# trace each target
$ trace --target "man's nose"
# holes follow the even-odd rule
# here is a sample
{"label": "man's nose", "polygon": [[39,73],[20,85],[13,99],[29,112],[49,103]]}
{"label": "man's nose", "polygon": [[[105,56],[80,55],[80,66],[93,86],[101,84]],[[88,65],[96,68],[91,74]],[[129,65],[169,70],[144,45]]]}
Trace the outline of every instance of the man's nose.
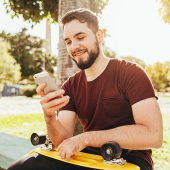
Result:
{"label": "man's nose", "polygon": [[74,41],[74,43],[73,41],[71,47],[72,51],[74,51],[80,47],[78,46],[80,46],[78,42]]}

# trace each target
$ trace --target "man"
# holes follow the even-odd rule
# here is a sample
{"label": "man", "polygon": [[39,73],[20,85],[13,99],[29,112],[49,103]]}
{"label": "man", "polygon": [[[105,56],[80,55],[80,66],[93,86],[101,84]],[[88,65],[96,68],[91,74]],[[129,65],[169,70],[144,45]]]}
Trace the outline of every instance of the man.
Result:
{"label": "man", "polygon": [[[116,141],[122,148],[132,150],[125,157],[126,160],[137,165],[143,170],[153,170],[153,163],[151,157],[151,152],[150,148],[157,148],[161,146],[162,142],[162,120],[160,111],[152,85],[147,75],[141,67],[133,63],[127,62],[123,60],[114,59],[110,59],[105,56],[102,49],[103,37],[103,32],[99,28],[98,20],[95,14],[88,10],[84,9],[78,9],[66,13],[62,19],[64,38],[69,56],[74,60],[77,65],[81,70],[67,80],[60,90],[44,94],[45,84],[40,85],[37,89],[38,94],[42,96],[41,103],[44,113],[48,135],[54,145],[58,148],[61,158],[65,159],[69,159],[78,152],[86,148],[92,152],[97,154],[97,148],[110,141]],[[21,170],[32,169],[40,170],[45,169],[81,169],[78,167],[64,163],[39,155],[32,157],[27,157],[11,166],[9,170],[23,169]],[[72,137],[77,116],[83,126],[84,132]],[[56,112],[60,110],[58,117]]]}

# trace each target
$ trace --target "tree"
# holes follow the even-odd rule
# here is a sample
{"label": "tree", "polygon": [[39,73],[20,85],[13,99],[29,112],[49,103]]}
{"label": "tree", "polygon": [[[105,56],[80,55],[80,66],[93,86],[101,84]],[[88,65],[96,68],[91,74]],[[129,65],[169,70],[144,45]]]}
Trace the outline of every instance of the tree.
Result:
{"label": "tree", "polygon": [[110,58],[116,58],[116,53],[113,51],[108,47],[104,44],[103,46],[103,50],[105,55]]}
{"label": "tree", "polygon": [[22,29],[20,32],[15,35],[7,34],[4,32],[1,33],[0,36],[1,37],[8,41],[10,43],[11,47],[9,50],[9,53],[14,57],[16,61],[21,67],[21,73],[22,79],[28,79],[28,78],[32,79],[32,75],[33,75],[38,72],[42,71],[43,67],[46,66],[46,69],[53,73],[53,67],[56,63],[56,59],[52,56],[48,55],[48,58],[46,55],[43,51],[43,40],[37,37],[28,35],[26,33],[27,30],[26,29]]}
{"label": "tree", "polygon": [[146,65],[144,61],[136,57],[130,56],[124,56],[120,58],[133,62],[134,62],[140,65],[144,68],[146,67]]}
{"label": "tree", "polygon": [[[114,50],[113,52],[106,44],[106,40],[104,40],[103,45],[103,50],[105,55],[110,58],[116,58],[116,54]],[[106,39],[107,37],[111,37],[110,36],[107,31],[107,29],[102,29],[102,30],[104,34],[104,38]]]}
{"label": "tree", "polygon": [[2,84],[6,82],[11,83],[15,83],[19,81],[21,76],[20,69],[20,65],[16,63],[16,60],[10,55],[8,51],[9,47],[9,45],[6,41],[5,43],[1,38],[0,40],[0,50],[1,48],[0,53],[0,84]]}
{"label": "tree", "polygon": [[170,62],[166,62],[162,63],[161,62],[157,62],[152,65],[146,67],[146,70],[148,74],[151,79],[155,89],[158,91],[164,91],[168,90],[168,89],[170,86]]}
{"label": "tree", "polygon": [[64,10],[59,8],[59,4],[61,7],[61,3],[67,8],[69,8],[69,5],[71,1],[72,5],[70,8],[83,7],[87,7],[80,4],[88,4],[89,8],[95,12],[99,14],[101,14],[102,10],[107,4],[109,0],[80,0],[76,2],[75,0],[69,1],[51,0],[26,0],[4,0],[4,4],[8,14],[9,12],[12,17],[18,16],[17,17],[21,14],[26,21],[38,23],[39,22],[43,19],[47,17],[51,17],[52,21],[57,22],[58,22],[59,17],[60,13],[59,10]]}
{"label": "tree", "polygon": [[162,17],[162,18],[165,22],[170,23],[170,0],[159,0],[161,6],[160,9],[160,13]]}
{"label": "tree", "polygon": [[[31,1],[23,0],[4,0],[4,5],[6,6],[7,12],[11,14],[13,16],[11,17],[22,15],[24,19],[31,22],[31,21],[37,23],[41,20],[46,17],[51,17],[52,21],[57,22],[59,21],[59,16],[63,16],[63,14],[72,9],[83,7],[90,9],[98,14],[101,14],[102,10],[107,4],[109,0],[47,0],[29,0]],[[68,76],[74,73],[77,69],[69,57],[68,57],[65,45],[63,38],[61,28],[59,32],[58,58],[58,62],[57,68],[58,66],[59,82],[59,86],[66,80]]]}
{"label": "tree", "polygon": [[46,52],[47,54],[51,54],[51,24],[49,19],[47,17],[46,22],[46,39],[45,46]]}

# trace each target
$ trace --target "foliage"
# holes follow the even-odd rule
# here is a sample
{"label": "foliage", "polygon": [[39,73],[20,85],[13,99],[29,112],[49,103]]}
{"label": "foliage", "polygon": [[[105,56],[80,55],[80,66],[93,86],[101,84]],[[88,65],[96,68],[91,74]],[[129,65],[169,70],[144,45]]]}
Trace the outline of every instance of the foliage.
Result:
{"label": "foliage", "polygon": [[[41,21],[42,19],[47,17],[52,19],[54,21],[58,22],[58,20],[59,0],[28,0],[4,0],[4,4],[8,13],[10,13],[12,17],[17,16],[17,18],[20,14],[23,16],[24,20],[31,22],[31,21],[37,23]],[[109,0],[89,0],[90,2],[90,9],[99,14],[101,14],[102,9],[106,6]]]}
{"label": "foliage", "polygon": [[105,28],[103,29],[102,30],[104,34],[104,38],[105,38],[103,42],[103,50],[105,55],[110,58],[116,58],[116,53],[109,48],[106,44],[106,38],[111,36],[109,35],[107,29]]}
{"label": "foliage", "polygon": [[2,39],[0,39],[0,50],[1,48],[0,53],[0,84],[7,82],[10,83],[10,82],[13,83],[17,82],[19,80],[21,76],[20,69],[20,65],[16,63],[16,60],[8,53],[9,45],[7,42],[2,41]]}
{"label": "foliage", "polygon": [[33,85],[29,84],[27,85],[20,85],[21,95],[28,96],[26,97],[31,97],[36,94],[36,87],[37,87],[34,83]]}
{"label": "foliage", "polygon": [[44,68],[45,66],[45,70],[49,71],[48,72],[53,74],[55,72],[54,68],[57,64],[57,58],[54,56],[49,54],[45,54],[44,57],[45,63]]}
{"label": "foliage", "polygon": [[53,73],[54,72],[53,68],[56,64],[56,58],[53,56],[47,56],[43,51],[43,40],[37,37],[26,34],[26,30],[27,31],[24,27],[20,32],[15,35],[7,34],[4,32],[1,33],[0,36],[1,37],[8,41],[11,45],[11,47],[9,50],[10,54],[14,57],[16,61],[21,67],[22,79],[23,79],[27,78],[32,79],[32,75],[33,75],[38,72],[41,72],[44,65],[45,65],[46,70]]}
{"label": "foliage", "polygon": [[102,14],[102,11],[108,3],[110,1],[108,0],[89,0],[90,2],[90,9],[96,13],[98,14]]}
{"label": "foliage", "polygon": [[160,13],[162,17],[162,18],[165,22],[170,23],[170,0],[159,0],[161,6],[160,9]]}
{"label": "foliage", "polygon": [[116,58],[116,53],[108,48],[107,46],[103,46],[103,50],[105,55],[110,58]]}
{"label": "foliage", "polygon": [[146,70],[153,83],[155,89],[158,91],[166,90],[169,86],[170,88],[170,62],[166,62],[162,63],[161,62],[157,62],[152,65],[148,66],[147,66]]}
{"label": "foliage", "polygon": [[124,56],[120,58],[133,62],[134,62],[140,65],[144,68],[146,67],[146,65],[144,61],[136,57],[130,56]]}
{"label": "foliage", "polygon": [[[24,19],[24,20],[36,22],[37,23],[44,18],[50,16],[52,17],[54,21],[56,21],[58,17],[58,8],[59,0],[28,0],[4,0],[4,4],[7,10],[7,13],[11,13],[12,18],[13,17],[16,16],[18,17],[21,13]],[[11,11],[12,9],[12,13]]]}
{"label": "foliage", "polygon": [[170,62],[166,62],[162,63],[161,62],[157,62],[151,65],[146,65],[145,62],[140,59],[136,57],[129,56],[125,56],[120,58],[137,63],[143,67],[145,69],[149,76],[151,80],[156,91],[168,91],[170,88]]}
{"label": "foliage", "polygon": [[24,96],[30,97],[34,97],[32,96],[36,94],[36,89],[30,90],[29,89],[24,92]]}

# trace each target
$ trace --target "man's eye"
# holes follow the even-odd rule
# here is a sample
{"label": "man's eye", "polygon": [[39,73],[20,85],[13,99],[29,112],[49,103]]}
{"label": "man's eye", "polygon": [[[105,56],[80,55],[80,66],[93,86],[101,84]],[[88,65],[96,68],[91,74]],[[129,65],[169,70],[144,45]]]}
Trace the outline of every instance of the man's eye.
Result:
{"label": "man's eye", "polygon": [[66,43],[65,41],[66,45],[70,45],[71,43],[71,41],[67,41]]}
{"label": "man's eye", "polygon": [[85,38],[83,37],[78,37],[79,40],[83,40]]}

